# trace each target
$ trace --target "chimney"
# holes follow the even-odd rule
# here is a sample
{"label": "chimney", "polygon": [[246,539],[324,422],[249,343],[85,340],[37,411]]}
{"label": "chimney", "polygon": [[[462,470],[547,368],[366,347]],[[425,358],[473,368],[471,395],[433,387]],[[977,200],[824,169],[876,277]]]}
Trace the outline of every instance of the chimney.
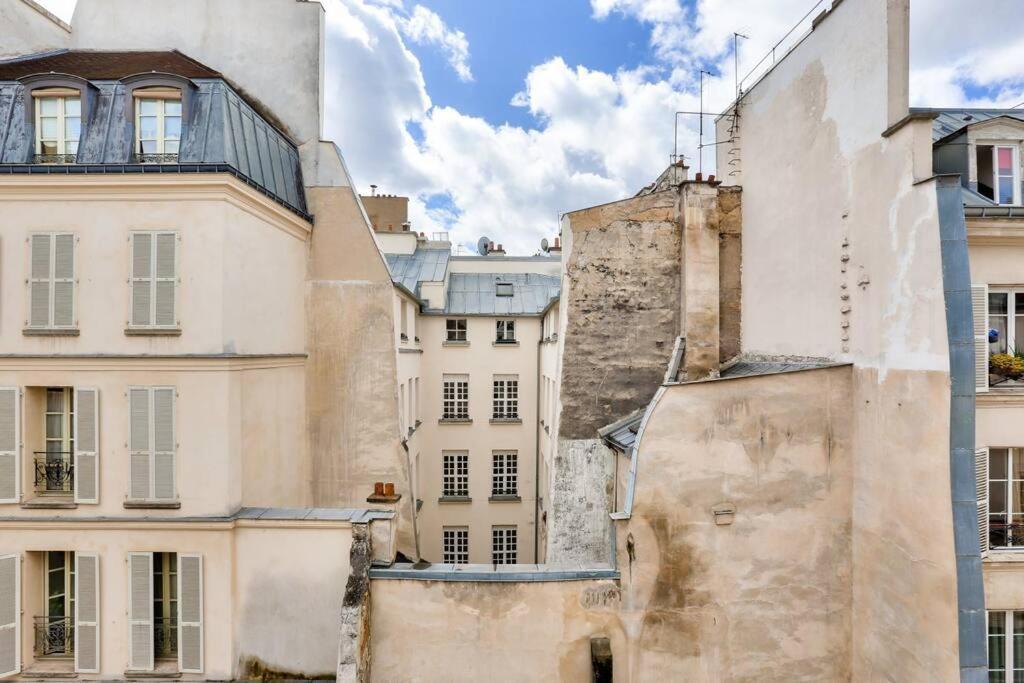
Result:
{"label": "chimney", "polygon": [[377,196],[377,187],[379,187],[375,184],[371,184],[370,186],[371,190],[371,196]]}
{"label": "chimney", "polygon": [[505,256],[506,254],[502,244],[497,244],[496,246],[493,242],[488,245],[488,251],[487,256]]}
{"label": "chimney", "polygon": [[554,255],[560,255],[562,250],[559,237],[555,237],[554,240],[553,245],[548,248],[548,253]]}

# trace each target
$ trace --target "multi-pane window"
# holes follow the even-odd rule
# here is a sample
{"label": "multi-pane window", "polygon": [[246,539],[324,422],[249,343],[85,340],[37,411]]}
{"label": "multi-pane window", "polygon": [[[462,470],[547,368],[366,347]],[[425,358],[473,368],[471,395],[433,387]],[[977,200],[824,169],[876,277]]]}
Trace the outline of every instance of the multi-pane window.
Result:
{"label": "multi-pane window", "polygon": [[467,319],[446,319],[446,342],[467,342]]}
{"label": "multi-pane window", "polygon": [[37,233],[30,236],[29,327],[38,328],[69,328],[74,326],[74,305],[75,273],[74,254],[75,236],[69,233]]}
{"label": "multi-pane window", "polygon": [[35,104],[36,154],[45,157],[40,161],[62,161],[59,157],[77,155],[81,129],[81,101],[79,95],[69,96],[36,96]]}
{"label": "multi-pane window", "polygon": [[518,466],[517,451],[494,451],[492,455],[492,490],[491,495],[497,496],[504,495],[518,495]]}
{"label": "multi-pane window", "polygon": [[132,244],[131,279],[131,327],[173,328],[177,326],[176,305],[177,266],[177,234],[172,232],[136,232],[131,235]]}
{"label": "multi-pane window", "polygon": [[443,388],[442,419],[457,420],[469,419],[468,398],[469,377],[465,375],[444,375],[443,380]]}
{"label": "multi-pane window", "polygon": [[136,100],[136,152],[144,160],[160,160],[161,156],[176,157],[179,151],[182,123],[182,104],[180,99],[171,97],[141,97]]}
{"label": "multi-pane window", "polygon": [[448,564],[468,564],[469,559],[468,550],[468,527],[443,527],[442,533],[443,537],[443,563]]}
{"label": "multi-pane window", "polygon": [[1024,546],[1024,448],[990,448],[988,468],[989,482],[988,492],[989,500],[989,546],[995,548]]}
{"label": "multi-pane window", "polygon": [[493,382],[493,419],[518,419],[518,376],[512,375],[495,375]]}
{"label": "multi-pane window", "polygon": [[514,343],[516,340],[515,325],[515,320],[498,320],[496,323],[496,343]]}
{"label": "multi-pane window", "polygon": [[492,529],[492,564],[496,565],[503,564],[517,564],[517,528],[513,526],[494,526]]}
{"label": "multi-pane window", "polygon": [[979,144],[976,149],[978,192],[999,204],[1004,205],[1020,204],[1019,150],[1017,145]]}
{"label": "multi-pane window", "polygon": [[1024,680],[1024,611],[989,611],[988,615],[987,643],[988,657],[988,679],[990,683],[1017,683]]}
{"label": "multi-pane window", "polygon": [[468,453],[462,452],[443,452],[442,457],[443,472],[442,495],[446,497],[469,497]]}
{"label": "multi-pane window", "polygon": [[1013,353],[1017,350],[1024,352],[1024,288],[1020,289],[990,289],[988,294],[989,328],[998,331],[998,340],[990,345],[990,353]]}

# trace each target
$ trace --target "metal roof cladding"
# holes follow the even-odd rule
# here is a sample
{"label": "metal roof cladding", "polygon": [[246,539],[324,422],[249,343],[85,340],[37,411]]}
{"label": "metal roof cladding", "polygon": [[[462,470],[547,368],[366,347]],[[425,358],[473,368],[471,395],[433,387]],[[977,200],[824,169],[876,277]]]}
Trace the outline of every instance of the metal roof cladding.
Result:
{"label": "metal roof cladding", "polygon": [[420,295],[418,284],[425,281],[436,282],[444,280],[450,257],[450,249],[418,249],[412,254],[387,254],[386,258],[393,281],[400,283],[416,295]]}
{"label": "metal roof cladding", "polygon": [[[445,313],[465,315],[539,315],[560,292],[560,278],[556,276],[531,273],[451,273]],[[498,283],[511,283],[513,291],[513,296],[499,296]]]}
{"label": "metal roof cladding", "polygon": [[67,50],[19,57],[0,62],[0,80],[16,80],[35,74],[55,73],[72,75],[88,80],[117,80],[136,74],[154,72],[173,74],[187,78],[222,78],[221,74],[176,50],[166,51],[112,51]]}
{"label": "metal roof cladding", "polygon": [[933,125],[933,142],[938,142],[945,139],[966,127],[995,118],[1006,117],[1015,119],[1024,122],[1024,109],[918,109],[911,110],[916,113],[924,113],[929,112],[934,114]]}

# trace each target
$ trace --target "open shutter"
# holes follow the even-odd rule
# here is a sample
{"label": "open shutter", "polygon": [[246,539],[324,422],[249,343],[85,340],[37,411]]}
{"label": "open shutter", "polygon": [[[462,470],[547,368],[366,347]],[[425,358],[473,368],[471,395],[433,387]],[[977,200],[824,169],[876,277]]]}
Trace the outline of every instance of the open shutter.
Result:
{"label": "open shutter", "polygon": [[54,236],[53,325],[57,327],[69,327],[74,325],[74,235],[68,234],[59,234]]}
{"label": "open shutter", "polygon": [[139,500],[150,498],[151,460],[150,425],[151,421],[150,390],[146,388],[130,388],[129,393],[130,433],[130,489],[129,498]]}
{"label": "open shutter", "polygon": [[19,501],[19,488],[20,416],[19,406],[20,402],[19,390],[15,387],[0,387],[0,503],[15,503]]}
{"label": "open shutter", "polygon": [[149,552],[130,552],[128,556],[130,586],[129,587],[129,669],[135,671],[151,671],[154,667],[153,600],[153,555]]}
{"label": "open shutter", "polygon": [[172,233],[158,233],[156,237],[155,252],[155,264],[156,268],[154,285],[155,289],[154,324],[163,327],[171,327],[176,324],[175,309],[176,267],[176,235]]}
{"label": "open shutter", "polygon": [[75,387],[74,410],[74,498],[76,503],[98,503],[99,436],[98,417],[98,390],[94,388],[83,388]]}
{"label": "open shutter", "polygon": [[176,498],[175,485],[174,391],[174,387],[157,387],[152,389],[153,395],[153,446],[154,452],[153,467],[154,498],[160,500],[172,500]]}
{"label": "open shutter", "polygon": [[179,554],[178,561],[179,631],[178,637],[179,668],[182,672],[201,673],[203,669],[203,566],[201,554]]}
{"label": "open shutter", "polygon": [[971,293],[973,313],[973,329],[975,352],[975,368],[976,392],[988,392],[989,388],[988,377],[989,352],[988,331],[988,286],[983,284],[979,285],[971,285]]}
{"label": "open shutter", "polygon": [[989,549],[989,448],[979,448],[975,452],[976,494],[980,549],[983,556]]}
{"label": "open shutter", "polygon": [[132,287],[131,326],[147,326],[152,325],[152,245],[153,239],[151,233],[132,233]]}
{"label": "open shutter", "polygon": [[21,668],[20,655],[21,646],[20,629],[21,614],[20,555],[0,555],[0,677],[9,676],[19,673]]}
{"label": "open shutter", "polygon": [[89,553],[75,553],[75,672],[99,673],[99,556]]}

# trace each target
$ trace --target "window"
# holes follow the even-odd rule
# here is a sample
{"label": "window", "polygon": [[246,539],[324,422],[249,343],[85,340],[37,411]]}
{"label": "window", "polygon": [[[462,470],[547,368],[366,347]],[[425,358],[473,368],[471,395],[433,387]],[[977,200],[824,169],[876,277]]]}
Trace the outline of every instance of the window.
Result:
{"label": "window", "polygon": [[400,340],[404,342],[408,340],[408,308],[405,301],[400,299],[399,301],[400,307]]}
{"label": "window", "polygon": [[128,552],[128,565],[129,587],[127,616],[131,636],[128,640],[128,665],[129,669],[153,671],[156,660],[176,658],[181,672],[202,673],[203,664],[203,557],[195,554],[160,552]]}
{"label": "window", "polygon": [[446,319],[446,342],[467,342],[467,323],[466,319]]}
{"label": "window", "polygon": [[418,377],[414,379],[414,419],[417,426],[420,422],[420,380]]}
{"label": "window", "polygon": [[988,479],[989,547],[998,548],[1019,547],[1024,546],[1024,448],[990,448],[988,455]]}
{"label": "window", "polygon": [[493,419],[500,420],[510,420],[519,418],[518,409],[518,377],[514,375],[508,376],[495,375],[493,382]]}
{"label": "window", "polygon": [[173,387],[130,387],[129,392],[130,434],[130,485],[129,500],[143,500],[167,501],[176,499],[175,452],[175,391]]}
{"label": "window", "polygon": [[468,554],[468,528],[464,527],[444,527],[442,531],[443,537],[443,563],[448,564],[468,564],[469,559]]}
{"label": "window", "polygon": [[1013,353],[1017,350],[1024,352],[1024,288],[1020,289],[989,290],[988,298],[989,320],[989,328],[998,331],[998,340],[988,346],[992,354],[1005,353]]}
{"label": "window", "polygon": [[514,293],[513,283],[509,282],[496,282],[496,296],[501,297],[512,297]]}
{"label": "window", "polygon": [[496,343],[515,343],[516,339],[515,332],[515,320],[498,320],[496,323]]}
{"label": "window", "polygon": [[74,489],[73,471],[74,437],[74,390],[69,387],[53,387],[46,389],[45,408],[45,453],[35,453],[35,485],[38,493],[53,494],[71,494]]}
{"label": "window", "polygon": [[137,90],[135,103],[136,119],[136,150],[139,160],[145,162],[176,161],[179,149],[182,125],[182,106],[179,90],[163,88],[150,90]]}
{"label": "window", "polygon": [[68,233],[37,233],[30,236],[29,328],[72,328],[75,322],[74,317],[75,274],[74,259],[75,235]]}
{"label": "window", "polygon": [[989,683],[1015,683],[1024,680],[1024,611],[991,611],[987,613],[988,619],[987,639]]}
{"label": "window", "polygon": [[133,232],[131,236],[131,284],[131,309],[130,328],[176,328],[178,324],[176,313],[176,296],[177,274],[176,254],[178,237],[175,232]]}
{"label": "window", "polygon": [[468,375],[444,375],[443,380],[443,398],[442,419],[451,420],[469,420],[468,403],[468,392],[469,380]]}
{"label": "window", "polygon": [[494,451],[492,455],[492,496],[513,496],[518,495],[518,468],[517,451]]}
{"label": "window", "polygon": [[153,619],[154,653],[155,659],[176,659],[178,650],[177,633],[178,600],[177,589],[177,553],[155,552],[153,556]]}
{"label": "window", "polygon": [[443,466],[442,497],[468,497],[469,493],[468,485],[469,481],[468,474],[468,453],[462,452],[445,452],[442,454]]}
{"label": "window", "polygon": [[37,627],[37,654],[45,656],[56,655],[70,656],[74,651],[75,595],[75,569],[74,552],[50,551],[44,554],[45,588],[46,592],[45,613]]}
{"label": "window", "polygon": [[69,91],[75,93],[58,96],[42,94],[35,96],[36,154],[40,163],[71,162],[77,154],[81,130],[81,97],[76,91]]}
{"label": "window", "polygon": [[984,145],[978,144],[976,150],[978,192],[1001,205],[1013,205],[1020,204],[1019,151],[1017,145]]}
{"label": "window", "polygon": [[492,564],[496,565],[505,564],[517,564],[517,528],[513,526],[494,526],[492,529]]}

